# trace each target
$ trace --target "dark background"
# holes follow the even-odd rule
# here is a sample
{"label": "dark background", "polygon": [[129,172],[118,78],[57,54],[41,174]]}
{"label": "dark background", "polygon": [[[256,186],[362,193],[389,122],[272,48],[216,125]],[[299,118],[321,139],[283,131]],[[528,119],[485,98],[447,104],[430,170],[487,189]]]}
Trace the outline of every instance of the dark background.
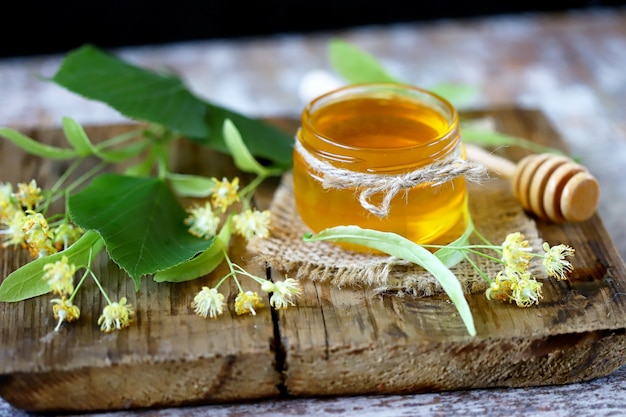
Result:
{"label": "dark background", "polygon": [[91,43],[103,48],[164,43],[189,40],[245,37],[297,32],[302,33],[345,28],[365,25],[408,22],[530,12],[551,12],[564,10],[598,8],[606,9],[626,5],[626,0],[531,0],[469,1],[465,2],[444,0],[412,1],[379,0],[375,2],[362,0],[258,1],[250,2],[233,0],[213,1],[198,1],[182,0],[164,3],[126,0],[91,1],[87,0],[53,1],[25,1],[5,0],[0,8],[0,57],[23,56],[40,54],[63,53],[87,43]]}

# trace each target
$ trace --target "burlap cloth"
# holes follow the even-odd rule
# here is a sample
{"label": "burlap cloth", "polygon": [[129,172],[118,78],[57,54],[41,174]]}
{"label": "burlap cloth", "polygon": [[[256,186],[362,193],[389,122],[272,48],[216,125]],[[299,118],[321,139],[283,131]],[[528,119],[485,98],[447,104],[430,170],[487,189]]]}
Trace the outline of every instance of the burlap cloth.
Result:
{"label": "burlap cloth", "polygon": [[[389,256],[380,256],[345,250],[329,242],[303,242],[302,235],[309,231],[297,213],[293,197],[292,175],[288,173],[283,178],[273,197],[270,207],[272,221],[269,238],[252,240],[247,248],[255,254],[255,260],[282,272],[292,278],[328,282],[339,287],[348,286],[368,286],[379,292],[392,292],[397,295],[430,296],[444,292],[437,280],[422,268],[414,264]],[[478,231],[494,244],[501,244],[507,234],[518,231],[525,235],[534,250],[541,250],[541,242],[534,221],[526,215],[511,192],[509,182],[499,179],[491,179],[481,184],[468,183],[470,213]],[[467,294],[487,289],[487,283],[466,260],[451,268]],[[501,264],[473,254],[472,259],[488,276],[494,277],[502,268]]]}

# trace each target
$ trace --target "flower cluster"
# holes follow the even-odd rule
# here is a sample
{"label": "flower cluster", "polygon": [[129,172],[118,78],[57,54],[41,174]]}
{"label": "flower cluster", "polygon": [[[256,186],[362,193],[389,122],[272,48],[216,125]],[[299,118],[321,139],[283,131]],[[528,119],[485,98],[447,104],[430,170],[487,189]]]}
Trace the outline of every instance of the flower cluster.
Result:
{"label": "flower cluster", "polygon": [[[202,204],[195,204],[187,210],[189,216],[185,219],[185,223],[189,228],[189,232],[195,236],[209,240],[216,235],[222,220],[220,215],[224,213],[233,203],[241,201],[239,194],[239,178],[235,177],[231,182],[226,177],[221,180],[213,179],[216,184],[212,193],[210,201],[206,201]],[[241,212],[233,215],[232,220],[234,232],[248,240],[254,237],[265,238],[269,236],[270,212],[250,208],[246,208]],[[245,201],[243,206],[248,206],[249,202]]]}
{"label": "flower cluster", "polygon": [[78,285],[74,287],[74,277],[77,270],[76,265],[69,263],[67,256],[62,256],[60,261],[46,263],[43,268],[42,280],[46,281],[50,288],[51,292],[61,297],[52,299],[54,317],[58,321],[54,331],[59,330],[63,322],[72,322],[76,320],[80,317],[80,309],[73,302],[79,288],[82,284],[87,276],[91,275],[104,296],[108,304],[103,310],[98,322],[103,332],[108,332],[121,329],[128,326],[131,322],[130,318],[133,313],[132,306],[126,304],[126,298],[122,298],[119,303],[111,301],[95,276],[89,267],[83,275]]}
{"label": "flower cluster", "polygon": [[[217,235],[221,224],[223,228],[231,229],[236,234],[241,236],[247,241],[256,238],[265,238],[269,236],[271,216],[269,210],[261,211],[251,207],[245,192],[239,193],[239,180],[236,176],[231,182],[226,178],[219,180],[213,178],[215,185],[210,200],[200,204],[195,204],[187,210],[189,216],[185,219],[185,223],[189,228],[189,233],[199,238],[210,239]],[[267,279],[252,274],[231,260],[225,249],[222,254],[229,267],[229,272],[214,287],[202,286],[201,290],[196,294],[191,304],[195,314],[205,318],[216,318],[224,312],[224,295],[217,290],[229,277],[234,280],[239,290],[234,302],[234,310],[237,315],[251,314],[256,315],[258,309],[264,307],[263,301],[258,292],[243,289],[239,281],[240,276],[247,277],[259,283],[262,291],[271,295],[269,305],[277,309],[283,309],[290,305],[294,305],[293,298],[301,294],[301,288],[296,280],[288,278],[284,281],[273,282]],[[222,215],[236,202],[242,202],[243,208],[240,212],[230,214],[222,224]]]}
{"label": "flower cluster", "polygon": [[537,258],[541,259],[544,269],[548,276],[561,280],[567,279],[567,273],[573,270],[572,264],[564,258],[574,255],[574,249],[563,244],[551,247],[546,241],[543,245],[544,254],[535,254],[523,234],[516,232],[507,235],[499,250],[501,254],[500,262],[504,265],[504,270],[499,272],[493,281],[487,278],[490,283],[489,287],[486,291],[486,297],[491,300],[514,302],[521,307],[528,307],[538,303],[542,296],[542,283],[533,277],[529,269],[532,259]]}
{"label": "flower cluster", "polygon": [[43,213],[46,207],[46,199],[34,179],[29,183],[19,183],[15,192],[11,183],[0,183],[0,235],[4,235],[2,245],[3,249],[10,246],[28,248],[33,258],[40,258],[55,253],[68,247],[82,235],[83,230],[73,225],[65,218],[55,224],[49,224]]}

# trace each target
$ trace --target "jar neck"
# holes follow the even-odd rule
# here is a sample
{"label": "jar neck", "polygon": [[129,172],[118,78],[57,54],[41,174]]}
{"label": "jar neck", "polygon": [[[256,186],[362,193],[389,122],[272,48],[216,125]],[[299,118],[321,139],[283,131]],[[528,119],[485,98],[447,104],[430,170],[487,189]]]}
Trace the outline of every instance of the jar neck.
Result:
{"label": "jar neck", "polygon": [[314,156],[337,167],[362,172],[394,174],[421,167],[445,158],[460,149],[459,118],[456,109],[444,99],[430,92],[411,86],[395,84],[359,84],[341,88],[319,97],[307,105],[302,114],[302,125],[298,133],[298,138],[305,149]]}

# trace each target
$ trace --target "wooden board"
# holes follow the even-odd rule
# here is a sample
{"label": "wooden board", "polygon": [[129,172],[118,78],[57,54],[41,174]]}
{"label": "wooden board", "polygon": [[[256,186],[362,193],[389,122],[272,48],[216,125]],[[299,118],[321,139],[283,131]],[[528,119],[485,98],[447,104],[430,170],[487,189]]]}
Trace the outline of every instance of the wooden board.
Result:
{"label": "wooden board", "polygon": [[[555,225],[538,222],[541,238],[551,242],[565,242],[576,248],[575,271],[570,282],[546,282],[541,306],[525,309],[488,301],[480,293],[468,297],[479,335],[469,338],[452,305],[443,297],[423,298],[376,296],[367,289],[337,289],[318,283],[304,282],[304,293],[295,307],[278,313],[262,307],[256,316],[237,317],[231,307],[217,320],[204,320],[194,315],[189,303],[200,287],[222,275],[220,270],[208,277],[185,284],[157,284],[146,278],[136,293],[130,280],[103,256],[94,269],[114,298],[126,296],[137,312],[136,324],[123,331],[104,335],[95,323],[105,303],[93,284],[88,284],[76,299],[82,313],[79,321],[55,333],[49,295],[18,303],[0,303],[0,396],[16,407],[37,412],[86,411],[212,403],[290,396],[341,395],[377,393],[408,393],[482,387],[564,384],[604,376],[626,363],[626,268],[598,216],[580,224]],[[469,117],[494,116],[500,130],[535,140],[539,143],[563,147],[563,143],[538,111],[504,109],[465,114]],[[20,182],[34,177],[49,187],[62,170],[59,164],[32,159],[4,141],[0,143],[0,181]],[[197,172],[209,175],[233,174],[229,159],[187,143],[173,155],[179,172]],[[28,254],[0,248],[0,279],[28,259]],[[59,130],[35,129],[27,134],[49,143],[63,143]],[[107,138],[129,126],[106,126],[87,129],[94,140]],[[268,185],[257,197],[258,204],[267,206],[274,190]],[[250,258],[239,241],[232,249],[244,265]],[[276,119],[275,123],[295,132],[295,121]],[[525,152],[509,149],[508,156],[517,160]],[[237,290],[232,287],[227,297],[230,307]],[[263,275],[263,266],[249,264]],[[267,271],[276,278],[281,278],[277,271]]]}

